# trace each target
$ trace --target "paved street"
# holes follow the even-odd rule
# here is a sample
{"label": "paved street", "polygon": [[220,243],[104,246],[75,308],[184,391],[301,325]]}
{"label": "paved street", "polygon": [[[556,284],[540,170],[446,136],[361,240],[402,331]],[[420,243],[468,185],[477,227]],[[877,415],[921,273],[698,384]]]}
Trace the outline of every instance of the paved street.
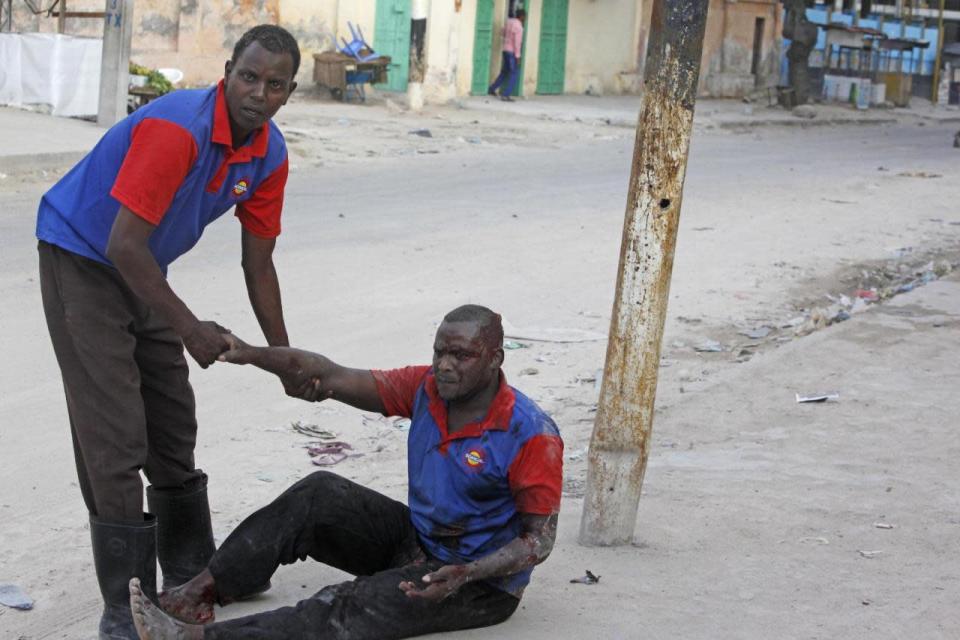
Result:
{"label": "paved street", "polygon": [[[957,124],[915,120],[866,126],[716,128],[697,125],[684,196],[650,460],[633,547],[589,550],[575,544],[596,391],[592,378],[603,365],[604,341],[563,344],[537,341],[507,352],[506,376],[555,415],[566,443],[565,496],[557,551],[537,572],[520,611],[499,629],[458,634],[457,638],[950,638],[959,627],[960,563],[954,552],[960,534],[957,418],[960,401],[960,151],[951,147]],[[344,125],[342,114],[306,100],[281,113],[293,164],[277,261],[292,342],[353,366],[388,367],[427,361],[435,325],[445,311],[468,301],[486,304],[529,333],[545,328],[605,332],[609,323],[633,135],[629,128],[467,108],[394,116],[381,107],[360,108]],[[85,515],[76,482],[60,381],[40,309],[33,228],[37,200],[53,176],[33,173],[0,180],[0,285],[3,364],[0,368],[0,582],[16,582],[38,602],[31,613],[0,609],[0,638],[92,638],[99,612]],[[405,435],[389,424],[335,405],[308,405],[285,397],[278,383],[254,369],[218,365],[193,372],[201,428],[197,462],[210,476],[215,533],[220,540],[247,514],[314,469],[289,423],[299,420],[335,430],[364,456],[344,461],[334,470],[400,499],[405,495]],[[230,214],[209,229],[198,248],[171,267],[171,284],[199,316],[216,320],[250,341],[260,341],[239,268],[239,226]],[[799,323],[882,272],[890,283],[930,269],[940,264],[936,279],[832,326],[797,337]],[[217,613],[228,617],[292,603],[343,575],[307,563],[281,570],[265,597]],[[794,393],[839,392],[838,402],[798,406]],[[586,569],[604,577],[594,587],[568,583]],[[757,341],[739,333],[761,325],[772,331]],[[694,350],[708,339],[720,343],[720,352]],[[431,128],[432,139],[409,134],[419,127]]]}

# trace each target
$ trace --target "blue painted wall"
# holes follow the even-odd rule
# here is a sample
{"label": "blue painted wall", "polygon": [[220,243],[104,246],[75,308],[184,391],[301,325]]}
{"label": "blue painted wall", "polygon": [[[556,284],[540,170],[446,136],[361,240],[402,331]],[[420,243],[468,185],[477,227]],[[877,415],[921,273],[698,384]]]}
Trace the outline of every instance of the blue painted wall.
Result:
{"label": "blue painted wall", "polygon": [[[904,38],[929,41],[931,46],[924,50],[915,50],[912,59],[909,54],[904,57],[904,70],[910,73],[925,75],[932,75],[936,55],[938,31],[935,26],[923,29],[918,25],[907,25],[904,34]],[[900,22],[886,16],[882,30],[891,37],[901,37]],[[809,8],[806,13],[808,20],[820,24],[827,24],[827,13],[825,9]],[[853,15],[834,12],[830,18],[833,23],[853,24]],[[783,39],[781,70],[782,84],[785,84],[787,65],[785,54],[790,42],[788,39]],[[859,19],[859,26],[867,28],[880,29],[878,17]],[[823,59],[825,47],[825,30],[819,29],[818,39],[815,49]],[[893,58],[892,66],[896,65],[896,59],[900,56],[899,52],[884,52]]]}

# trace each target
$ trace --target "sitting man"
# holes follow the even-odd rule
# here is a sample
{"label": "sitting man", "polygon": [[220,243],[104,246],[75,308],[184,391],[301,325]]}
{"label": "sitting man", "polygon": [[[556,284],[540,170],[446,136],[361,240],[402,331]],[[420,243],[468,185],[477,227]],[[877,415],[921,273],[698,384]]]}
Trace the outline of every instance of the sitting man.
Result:
{"label": "sitting man", "polygon": [[[446,315],[435,336],[432,365],[370,371],[343,367],[322,356],[284,347],[252,347],[228,334],[231,349],[220,356],[221,361],[254,365],[275,374],[307,400],[334,398],[358,408],[412,419],[408,440],[409,507],[329,472],[316,472],[293,485],[270,504],[245,519],[216,552],[205,570],[186,584],[161,595],[160,603],[170,616],[146,598],[136,578],[130,580],[131,610],[142,640],[207,638],[260,639],[271,638],[381,640],[493,625],[506,620],[517,607],[535,565],[546,559],[554,544],[562,481],[562,443],[556,425],[533,401],[508,385],[500,368],[504,358],[501,317],[483,306],[465,305]],[[278,566],[309,557],[358,576],[355,580],[329,586],[296,605],[204,626],[213,619],[213,603],[227,603],[267,582]]]}

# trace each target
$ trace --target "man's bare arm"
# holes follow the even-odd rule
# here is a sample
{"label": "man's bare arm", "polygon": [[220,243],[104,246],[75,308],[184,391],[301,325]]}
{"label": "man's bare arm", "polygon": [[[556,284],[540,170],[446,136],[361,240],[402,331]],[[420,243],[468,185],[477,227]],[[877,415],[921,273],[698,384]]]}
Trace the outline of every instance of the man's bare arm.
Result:
{"label": "man's bare arm", "polygon": [[372,374],[369,370],[344,367],[319,354],[288,347],[256,347],[248,345],[231,334],[224,337],[230,343],[231,349],[220,355],[219,360],[239,364],[250,364],[277,375],[289,389],[300,389],[296,396],[309,401],[319,401],[331,398],[366,411],[383,412],[384,408]]}
{"label": "man's bare arm", "polygon": [[284,321],[278,277],[272,257],[276,242],[275,238],[260,238],[243,228],[242,235],[242,263],[248,295],[253,309],[269,346],[290,346]]}
{"label": "man's bare arm", "polygon": [[149,239],[155,229],[154,225],[136,215],[125,206],[121,206],[110,233],[106,250],[106,255],[118,270],[126,283],[134,293],[150,307],[161,314],[181,337],[188,352],[204,368],[210,365],[228,346],[222,335],[222,328],[213,322],[201,322],[172,290],[149,248]]}
{"label": "man's bare arm", "polygon": [[421,580],[428,586],[421,588],[412,582],[403,582],[398,586],[410,597],[419,597],[431,600],[440,600],[454,593],[465,584],[472,581],[493,577],[510,575],[531,568],[545,560],[551,553],[556,537],[557,515],[546,516],[527,514],[521,514],[523,529],[522,534],[495,552],[476,561],[462,565],[447,565],[425,576]]}

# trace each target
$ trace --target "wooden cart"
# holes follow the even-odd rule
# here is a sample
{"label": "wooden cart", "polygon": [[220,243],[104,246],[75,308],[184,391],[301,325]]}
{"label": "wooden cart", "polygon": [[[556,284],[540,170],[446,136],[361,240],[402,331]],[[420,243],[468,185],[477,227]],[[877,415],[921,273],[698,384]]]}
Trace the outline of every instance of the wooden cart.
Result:
{"label": "wooden cart", "polygon": [[313,54],[314,62],[313,78],[316,84],[328,88],[334,98],[343,101],[347,100],[349,92],[353,90],[361,101],[365,100],[364,84],[374,84],[387,82],[387,67],[391,61],[390,56],[382,56],[366,61],[361,61],[340,52],[323,52]]}

